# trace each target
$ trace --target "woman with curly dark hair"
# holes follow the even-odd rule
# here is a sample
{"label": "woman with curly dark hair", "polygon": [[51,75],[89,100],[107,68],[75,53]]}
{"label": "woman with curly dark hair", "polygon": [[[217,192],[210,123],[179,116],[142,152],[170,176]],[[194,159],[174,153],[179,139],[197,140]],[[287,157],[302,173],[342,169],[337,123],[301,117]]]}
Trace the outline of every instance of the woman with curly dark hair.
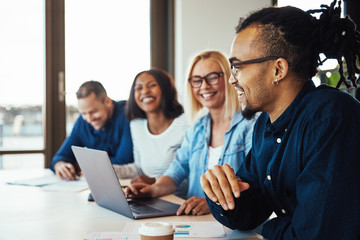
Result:
{"label": "woman with curly dark hair", "polygon": [[147,183],[154,183],[157,177],[162,175],[174,158],[176,151],[180,146],[188,126],[182,105],[177,101],[177,93],[173,79],[169,74],[162,70],[158,69],[150,69],[139,73],[136,75],[131,88],[129,98],[127,102],[126,115],[130,122],[130,128],[133,141],[134,163],[126,165],[115,165],[114,168],[120,178],[133,178],[131,183],[136,183],[140,182]]}

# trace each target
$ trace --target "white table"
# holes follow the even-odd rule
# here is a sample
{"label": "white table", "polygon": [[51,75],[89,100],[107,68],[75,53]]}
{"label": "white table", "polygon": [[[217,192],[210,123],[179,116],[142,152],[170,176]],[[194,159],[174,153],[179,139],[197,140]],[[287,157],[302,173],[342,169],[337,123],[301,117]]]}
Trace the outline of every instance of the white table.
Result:
{"label": "white table", "polygon": [[[79,192],[54,192],[44,191],[37,187],[13,185],[6,184],[5,181],[43,176],[43,174],[49,174],[48,170],[0,170],[0,239],[9,240],[15,239],[54,240],[58,239],[67,240],[78,239],[76,240],[84,239],[85,235],[90,232],[117,232],[122,231],[126,223],[133,220],[99,206],[95,203],[86,201],[90,190],[86,190]],[[207,221],[216,221],[211,214],[201,216],[176,216],[139,220],[135,221],[171,221],[182,222]],[[256,239],[260,236],[252,232],[234,231],[225,227],[226,239]],[[173,195],[162,197],[165,199],[180,204],[183,200]]]}

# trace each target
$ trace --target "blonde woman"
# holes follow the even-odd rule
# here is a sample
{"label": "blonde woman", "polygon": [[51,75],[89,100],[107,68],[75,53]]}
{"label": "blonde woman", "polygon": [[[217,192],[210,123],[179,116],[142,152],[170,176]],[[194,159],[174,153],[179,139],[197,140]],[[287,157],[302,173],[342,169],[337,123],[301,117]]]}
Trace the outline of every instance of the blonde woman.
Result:
{"label": "blonde woman", "polygon": [[[205,51],[195,57],[192,62],[189,68],[184,102],[185,112],[190,120],[195,121],[193,125],[186,133],[180,149],[177,150],[175,158],[163,175],[152,185],[146,184],[132,184],[126,191],[128,197],[133,198],[147,196],[157,197],[175,192],[180,183],[185,179],[189,177],[189,187],[187,195],[187,199],[178,210],[177,215],[184,214],[200,215],[210,213],[203,191],[200,184],[200,176],[215,165],[219,165],[228,164],[237,170],[252,146],[252,132],[255,119],[247,120],[240,114],[241,104],[237,99],[237,95],[233,88],[227,82],[230,76],[230,67],[227,59],[220,51]],[[203,109],[207,110],[207,114],[198,118]]]}

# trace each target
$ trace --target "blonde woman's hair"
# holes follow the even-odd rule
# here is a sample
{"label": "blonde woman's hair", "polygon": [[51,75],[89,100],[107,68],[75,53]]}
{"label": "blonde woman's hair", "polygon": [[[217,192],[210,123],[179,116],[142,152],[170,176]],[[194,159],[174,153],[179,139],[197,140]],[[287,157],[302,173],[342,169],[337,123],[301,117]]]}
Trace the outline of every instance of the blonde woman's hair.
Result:
{"label": "blonde woman's hair", "polygon": [[184,104],[185,112],[189,121],[192,123],[199,117],[199,114],[204,107],[196,100],[193,94],[192,88],[188,80],[192,75],[193,70],[195,65],[201,60],[209,59],[219,64],[224,74],[219,80],[223,79],[225,82],[225,114],[224,118],[231,118],[235,113],[241,109],[241,104],[239,103],[235,89],[228,83],[228,78],[229,80],[231,74],[230,67],[228,60],[222,52],[218,51],[211,50],[202,52],[194,57],[191,63],[188,68],[187,75],[185,83],[184,92]]}

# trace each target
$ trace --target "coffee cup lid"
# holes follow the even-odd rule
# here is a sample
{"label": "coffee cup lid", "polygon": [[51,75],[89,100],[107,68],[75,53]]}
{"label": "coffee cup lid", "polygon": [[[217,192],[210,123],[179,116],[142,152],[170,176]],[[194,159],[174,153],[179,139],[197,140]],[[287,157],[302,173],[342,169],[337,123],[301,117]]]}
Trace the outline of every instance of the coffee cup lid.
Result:
{"label": "coffee cup lid", "polygon": [[174,233],[174,230],[172,224],[165,222],[145,222],[147,223],[142,223],[141,227],[139,229],[138,233],[142,235],[151,236],[162,236],[169,235]]}

